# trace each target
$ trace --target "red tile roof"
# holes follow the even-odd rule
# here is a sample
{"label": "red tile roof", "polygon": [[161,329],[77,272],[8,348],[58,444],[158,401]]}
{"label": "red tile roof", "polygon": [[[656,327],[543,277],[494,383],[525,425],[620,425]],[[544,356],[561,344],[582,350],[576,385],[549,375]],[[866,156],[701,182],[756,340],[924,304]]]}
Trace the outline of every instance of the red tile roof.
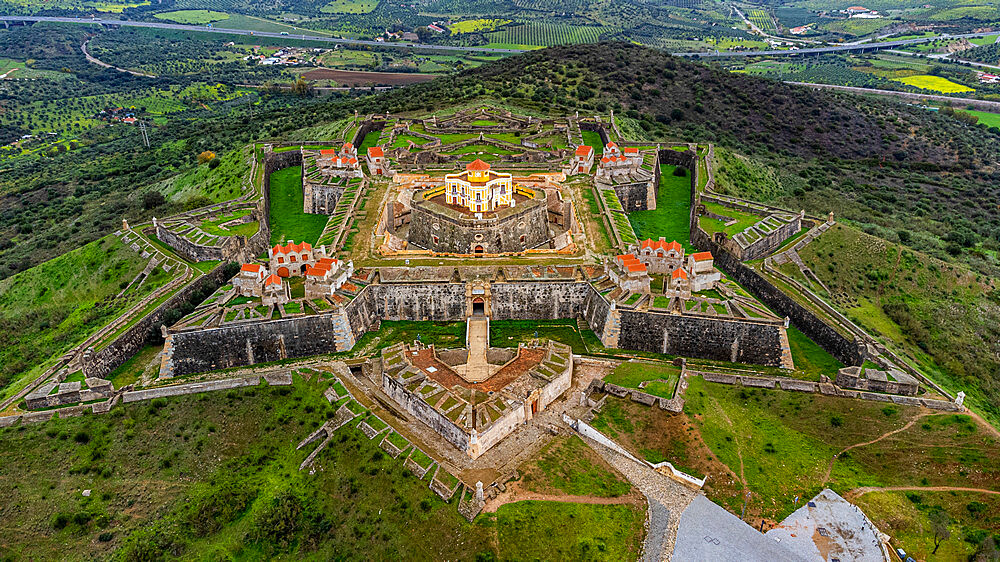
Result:
{"label": "red tile roof", "polygon": [[606,146],[608,148],[617,148],[617,144],[615,142],[611,141],[609,141]]}
{"label": "red tile roof", "polygon": [[654,250],[658,249],[662,249],[665,251],[669,251],[672,249],[682,254],[682,247],[676,240],[668,243],[664,240],[658,240],[654,241],[651,239],[648,239],[641,241],[640,246],[643,249],[649,248]]}
{"label": "red tile roof", "polygon": [[317,266],[307,268],[306,272],[306,276],[320,277],[324,277],[330,270],[319,265]]}
{"label": "red tile roof", "polygon": [[640,150],[636,147],[625,147],[623,150],[624,153],[629,154],[637,154]]}
{"label": "red tile roof", "polygon": [[320,152],[321,155],[334,155],[336,154],[336,150],[334,149],[321,149]]}
{"label": "red tile roof", "polygon": [[638,272],[640,271],[645,272],[647,269],[646,265],[636,261],[637,262],[630,262],[626,264],[627,269],[631,272]]}
{"label": "red tile roof", "polygon": [[249,272],[258,273],[261,271],[262,267],[260,264],[243,264],[240,271],[245,271]]}
{"label": "red tile roof", "polygon": [[370,157],[384,157],[384,152],[382,148],[378,146],[374,146],[367,149],[368,155]]}
{"label": "red tile roof", "polygon": [[307,242],[302,242],[298,244],[290,243],[285,246],[275,245],[272,249],[272,254],[287,254],[292,252],[299,253],[305,251],[312,251],[312,246]]}
{"label": "red tile roof", "polygon": [[590,155],[593,151],[593,147],[585,145],[581,145],[576,148],[575,154],[578,156],[586,157]]}
{"label": "red tile roof", "polygon": [[671,277],[673,279],[688,279],[688,274],[682,269],[678,268],[672,272]]}
{"label": "red tile roof", "polygon": [[487,171],[490,169],[490,165],[480,159],[477,159],[467,165],[466,169],[470,171]]}
{"label": "red tile roof", "polygon": [[350,151],[354,149],[353,143],[347,142],[343,145],[343,150],[346,151]]}
{"label": "red tile roof", "polygon": [[710,252],[706,251],[704,252],[700,252],[692,254],[691,253],[691,257],[696,261],[701,261],[712,260],[713,256]]}
{"label": "red tile roof", "polygon": [[281,284],[281,280],[279,276],[275,274],[271,274],[265,281],[264,285],[267,286],[277,284]]}

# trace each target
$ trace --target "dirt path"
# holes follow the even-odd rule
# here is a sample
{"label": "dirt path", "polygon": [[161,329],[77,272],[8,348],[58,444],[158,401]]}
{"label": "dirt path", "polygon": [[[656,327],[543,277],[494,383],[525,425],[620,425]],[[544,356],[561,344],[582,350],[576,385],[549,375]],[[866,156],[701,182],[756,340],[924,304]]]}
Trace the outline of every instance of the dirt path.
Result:
{"label": "dirt path", "polygon": [[891,487],[862,487],[851,490],[845,494],[845,498],[849,500],[859,497],[870,492],[914,491],[952,492],[957,491],[1000,495],[1000,491],[987,489],[963,487],[935,486],[924,487],[916,486],[895,486]]}
{"label": "dirt path", "polygon": [[864,442],[851,445],[845,448],[835,455],[830,459],[826,473],[822,482],[829,482],[834,464],[840,455],[852,449],[873,444],[910,428],[919,420],[925,417],[933,415],[941,415],[942,413],[922,412],[901,427],[884,433],[874,439]]}
{"label": "dirt path", "polygon": [[487,502],[482,512],[491,513],[495,512],[503,505],[523,501],[550,501],[599,505],[617,505],[621,504],[638,505],[644,505],[646,500],[642,494],[634,490],[625,495],[616,497],[605,497],[538,493],[522,489],[520,482],[510,482],[506,490]]}

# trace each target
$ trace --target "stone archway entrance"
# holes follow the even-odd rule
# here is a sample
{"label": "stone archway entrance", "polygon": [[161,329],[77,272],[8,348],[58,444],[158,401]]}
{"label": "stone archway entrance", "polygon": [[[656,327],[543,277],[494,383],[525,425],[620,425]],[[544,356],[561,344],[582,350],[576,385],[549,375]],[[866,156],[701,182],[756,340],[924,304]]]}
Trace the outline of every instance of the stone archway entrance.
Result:
{"label": "stone archway entrance", "polygon": [[281,277],[286,278],[290,276],[290,273],[287,267],[278,267],[277,272],[278,276]]}
{"label": "stone archway entrance", "polygon": [[476,245],[474,249],[474,254],[480,255],[485,253],[484,247],[481,245]]}
{"label": "stone archway entrance", "polygon": [[478,297],[473,299],[472,308],[472,316],[485,316],[485,303],[484,298]]}

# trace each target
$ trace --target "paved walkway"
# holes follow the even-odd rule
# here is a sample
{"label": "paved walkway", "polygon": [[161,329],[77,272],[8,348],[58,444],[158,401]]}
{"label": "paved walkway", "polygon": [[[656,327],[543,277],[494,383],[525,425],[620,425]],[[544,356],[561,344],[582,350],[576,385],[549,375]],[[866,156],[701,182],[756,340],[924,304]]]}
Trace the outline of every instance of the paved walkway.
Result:
{"label": "paved walkway", "polygon": [[647,562],[665,560],[670,560],[675,545],[680,516],[699,493],[657,472],[648,466],[615,451],[581,435],[586,442],[645,495],[649,503],[647,536],[644,544],[642,561]]}
{"label": "paved walkway", "polygon": [[469,350],[467,364],[456,366],[459,376],[470,382],[481,382],[487,380],[496,372],[497,368],[492,366],[487,362],[486,353],[489,344],[488,317],[471,316],[468,320],[467,346]]}

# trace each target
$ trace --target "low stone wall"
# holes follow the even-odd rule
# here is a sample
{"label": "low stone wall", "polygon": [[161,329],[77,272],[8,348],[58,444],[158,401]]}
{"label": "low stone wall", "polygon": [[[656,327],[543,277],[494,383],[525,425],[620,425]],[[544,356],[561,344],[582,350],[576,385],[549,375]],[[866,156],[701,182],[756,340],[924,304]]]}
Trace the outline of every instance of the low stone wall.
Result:
{"label": "low stone wall", "polygon": [[923,407],[940,410],[960,412],[965,409],[954,402],[944,400],[928,399],[892,394],[884,394],[861,391],[841,389],[829,383],[825,384],[778,377],[772,378],[753,377],[718,373],[690,371],[689,374],[702,377],[707,382],[751,387],[815,393],[844,398],[858,399],[890,403],[902,405]]}
{"label": "low stone wall", "polygon": [[406,390],[399,381],[388,375],[383,373],[381,377],[381,387],[387,396],[409,413],[427,425],[461,451],[467,451],[469,447],[469,436],[458,426],[444,415],[436,410],[425,401],[414,394]]}
{"label": "low stone wall", "polygon": [[122,403],[129,403],[146,400],[215,391],[259,385],[261,377],[257,374],[238,378],[168,386],[150,389],[126,392],[122,394]]}

